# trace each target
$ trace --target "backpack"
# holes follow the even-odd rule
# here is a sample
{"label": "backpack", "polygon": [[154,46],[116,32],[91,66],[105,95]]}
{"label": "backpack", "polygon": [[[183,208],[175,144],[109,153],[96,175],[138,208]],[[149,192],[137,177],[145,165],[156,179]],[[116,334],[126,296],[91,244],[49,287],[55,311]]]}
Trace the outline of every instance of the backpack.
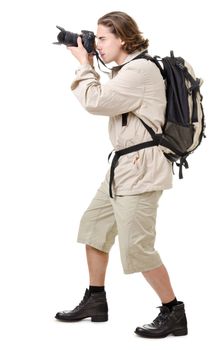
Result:
{"label": "backpack", "polygon": [[[165,117],[165,123],[162,129],[162,134],[156,134],[153,129],[149,126],[140,118],[140,120],[151,136],[152,140],[126,148],[122,150],[116,151],[111,165],[110,174],[109,193],[112,198],[112,185],[114,177],[114,170],[117,165],[119,157],[125,154],[131,153],[147,147],[159,146],[168,160],[179,167],[179,178],[183,179],[183,167],[188,168],[187,158],[200,144],[203,137],[205,137],[204,131],[205,127],[204,113],[202,103],[203,98],[200,92],[200,87],[204,80],[196,78],[193,69],[190,64],[181,57],[175,57],[173,51],[170,52],[170,57],[161,58],[157,56],[152,57],[145,51],[131,60],[142,58],[150,60],[157,65],[165,82],[166,88],[166,97],[167,101]],[[128,113],[122,114],[122,126],[127,125],[127,119]],[[126,64],[122,64],[119,68]]]}

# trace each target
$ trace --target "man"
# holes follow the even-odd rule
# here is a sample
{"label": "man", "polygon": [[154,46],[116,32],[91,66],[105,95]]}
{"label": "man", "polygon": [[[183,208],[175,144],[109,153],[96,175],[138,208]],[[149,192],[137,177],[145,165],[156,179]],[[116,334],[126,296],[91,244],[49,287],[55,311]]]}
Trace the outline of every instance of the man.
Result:
{"label": "man", "polygon": [[187,322],[183,303],[177,300],[171,285],[168,273],[158,253],[154,248],[156,215],[158,203],[163,191],[172,186],[172,172],[171,165],[164,155],[160,147],[151,143],[151,136],[141,121],[153,128],[156,133],[161,133],[164,119],[166,105],[165,86],[159,70],[154,63],[142,58],[132,60],[142,53],[147,51],[148,40],[143,38],[135,21],[129,16],[122,12],[112,12],[105,15],[98,20],[97,36],[97,49],[104,63],[116,62],[118,66],[113,68],[110,81],[104,85],[100,84],[98,73],[93,69],[93,59],[83,47],[80,36],[78,40],[78,47],[72,47],[68,48],[79,62],[80,66],[71,87],[74,94],[86,110],[92,114],[109,116],[109,132],[111,141],[116,151],[145,142],[150,146],[118,157],[111,168],[81,220],[78,237],[78,241],[86,245],[86,251],[90,280],[83,299],[75,309],[57,313],[56,319],[66,321],[76,321],[89,317],[96,322],[108,320],[108,309],[105,290],[105,275],[108,262],[109,252],[118,233],[122,265],[126,274],[141,272],[147,281],[158,295],[162,303],[159,315],[151,324],[136,328],[135,333],[141,336],[149,338],[161,338],[170,334],[179,335],[187,335]]}

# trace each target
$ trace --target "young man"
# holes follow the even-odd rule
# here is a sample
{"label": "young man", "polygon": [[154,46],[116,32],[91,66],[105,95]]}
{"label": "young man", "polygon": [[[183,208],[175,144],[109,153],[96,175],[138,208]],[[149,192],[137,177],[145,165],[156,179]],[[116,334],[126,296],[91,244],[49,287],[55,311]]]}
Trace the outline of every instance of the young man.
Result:
{"label": "young man", "polygon": [[[159,315],[151,324],[136,328],[135,333],[141,336],[149,338],[161,338],[170,334],[179,335],[187,335],[187,324],[183,302],[177,301],[166,269],[154,247],[155,237],[155,225],[158,202],[163,190],[170,188],[172,184],[172,172],[171,165],[158,146],[154,145],[121,156],[115,162],[81,220],[78,237],[78,242],[85,243],[90,280],[83,299],[75,309],[57,313],[56,319],[66,321],[75,321],[90,317],[92,321],[108,321],[108,310],[104,285],[109,252],[118,233],[122,265],[126,274],[141,272],[147,281],[158,295],[162,303]],[[134,145],[152,140],[142,121],[151,127],[156,133],[160,133],[163,125],[166,105],[165,86],[159,70],[155,64],[143,58],[131,60],[147,49],[149,40],[143,38],[135,21],[129,16],[122,12],[110,12],[98,20],[97,37],[97,48],[101,58],[105,63],[116,62],[118,66],[112,69],[111,80],[106,84],[101,86],[98,73],[93,69],[93,59],[83,47],[80,36],[78,40],[78,47],[72,47],[68,48],[81,64],[71,88],[74,94],[86,110],[92,114],[109,116],[109,132],[111,141],[116,151],[121,150]]]}

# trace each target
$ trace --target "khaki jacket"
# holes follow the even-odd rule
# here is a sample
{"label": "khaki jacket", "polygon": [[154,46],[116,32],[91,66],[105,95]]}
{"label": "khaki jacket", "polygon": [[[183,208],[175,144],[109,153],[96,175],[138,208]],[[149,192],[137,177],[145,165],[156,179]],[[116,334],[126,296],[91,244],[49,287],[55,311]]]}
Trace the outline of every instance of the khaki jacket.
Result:
{"label": "khaki jacket", "polygon": [[[102,86],[100,82],[100,77],[90,64],[85,64],[81,65],[71,86],[72,91],[84,108],[91,114],[109,116],[109,136],[115,150],[119,150],[151,139],[149,134],[139,119],[140,118],[147,124],[157,133],[161,133],[165,118],[166,97],[165,94],[165,85],[159,70],[153,62],[143,59],[130,61],[141,52],[136,52],[129,54],[124,63],[129,62],[119,70],[113,69],[109,81]],[[119,162],[115,170],[114,185],[114,193],[117,195],[132,195],[151,191],[169,189],[172,185],[172,168],[171,164],[164,155],[159,146],[144,149],[120,157]],[[128,116],[127,126],[122,126],[122,113],[130,112]],[[106,181],[109,182],[109,170],[106,176]]]}

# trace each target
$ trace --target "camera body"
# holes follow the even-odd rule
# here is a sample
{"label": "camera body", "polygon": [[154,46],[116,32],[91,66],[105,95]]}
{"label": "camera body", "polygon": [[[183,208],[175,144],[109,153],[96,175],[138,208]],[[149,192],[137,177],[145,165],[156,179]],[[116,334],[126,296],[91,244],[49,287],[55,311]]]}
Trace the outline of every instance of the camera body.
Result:
{"label": "camera body", "polygon": [[53,44],[55,44],[59,45],[63,44],[67,46],[73,46],[77,47],[77,39],[79,35],[81,37],[83,46],[84,46],[88,53],[95,53],[95,36],[93,32],[91,31],[83,30],[82,29],[81,34],[73,33],[69,31],[67,31],[63,28],[59,26],[55,26],[60,30],[60,32],[57,37],[58,42],[54,42]]}

